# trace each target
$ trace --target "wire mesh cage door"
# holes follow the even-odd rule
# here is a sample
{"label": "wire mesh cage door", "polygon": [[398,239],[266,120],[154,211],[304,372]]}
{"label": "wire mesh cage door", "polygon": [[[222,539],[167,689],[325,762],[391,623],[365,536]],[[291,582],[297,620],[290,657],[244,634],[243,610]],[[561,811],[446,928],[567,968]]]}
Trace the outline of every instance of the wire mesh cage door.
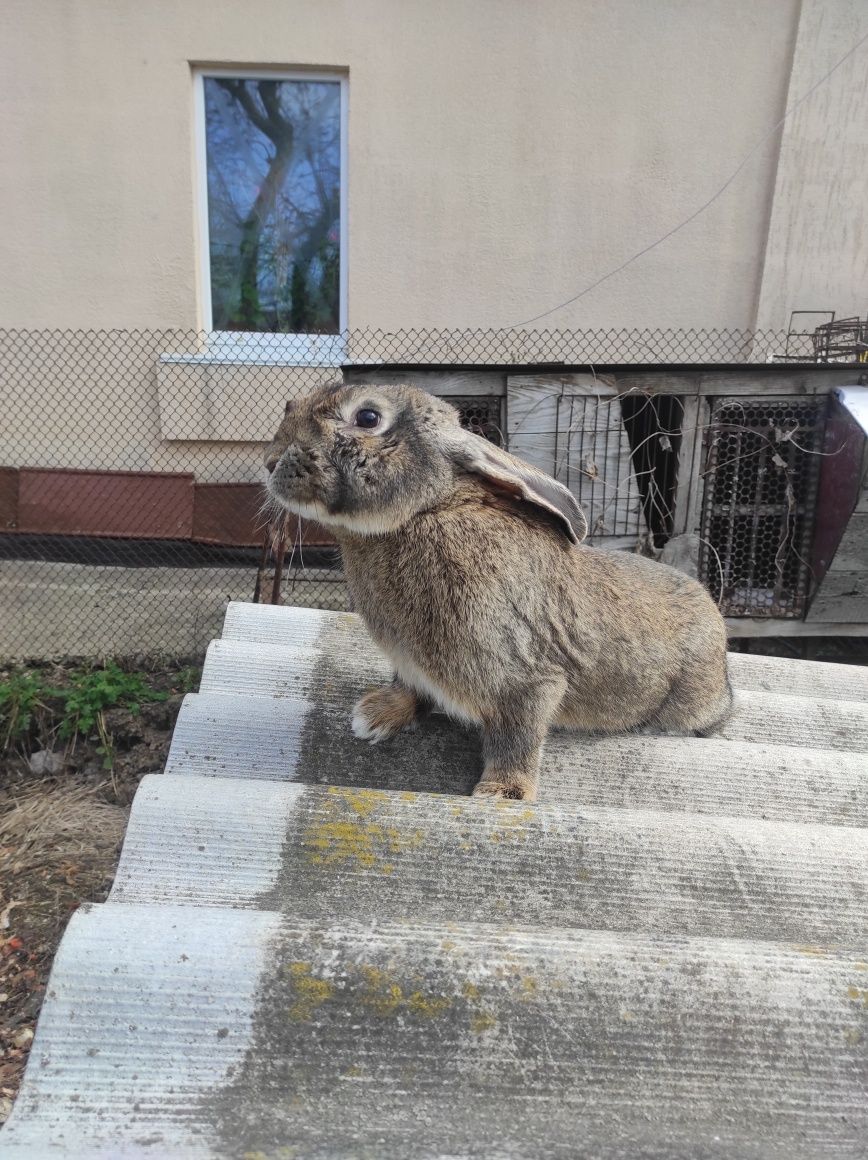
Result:
{"label": "wire mesh cage door", "polygon": [[700,576],[727,617],[798,618],[805,613],[810,581],[810,549],[815,514],[826,403],[825,396],[777,398],[715,398],[712,403],[702,478]]}
{"label": "wire mesh cage door", "polygon": [[639,477],[631,453],[630,438],[617,388],[609,378],[584,373],[561,376],[516,374],[508,377],[508,415],[509,451],[554,477],[570,490],[580,504],[588,523],[588,543],[598,547],[636,549],[647,537],[648,532]]}

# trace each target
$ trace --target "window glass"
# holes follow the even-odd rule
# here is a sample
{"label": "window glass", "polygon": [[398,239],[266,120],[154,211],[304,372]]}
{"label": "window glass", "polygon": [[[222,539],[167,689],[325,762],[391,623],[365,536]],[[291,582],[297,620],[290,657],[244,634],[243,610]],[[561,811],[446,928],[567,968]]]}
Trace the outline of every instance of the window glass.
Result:
{"label": "window glass", "polygon": [[340,331],[341,211],[341,83],[337,80],[284,80],[203,76],[212,326],[214,330],[304,334],[334,334]]}

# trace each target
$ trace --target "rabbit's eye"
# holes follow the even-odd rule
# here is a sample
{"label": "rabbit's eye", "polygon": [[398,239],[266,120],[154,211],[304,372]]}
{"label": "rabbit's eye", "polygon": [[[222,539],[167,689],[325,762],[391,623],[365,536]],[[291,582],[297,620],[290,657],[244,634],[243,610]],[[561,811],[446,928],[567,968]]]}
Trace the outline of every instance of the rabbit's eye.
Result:
{"label": "rabbit's eye", "polygon": [[364,429],[371,429],[377,426],[380,421],[381,415],[374,409],[362,408],[356,414],[354,420],[354,425]]}

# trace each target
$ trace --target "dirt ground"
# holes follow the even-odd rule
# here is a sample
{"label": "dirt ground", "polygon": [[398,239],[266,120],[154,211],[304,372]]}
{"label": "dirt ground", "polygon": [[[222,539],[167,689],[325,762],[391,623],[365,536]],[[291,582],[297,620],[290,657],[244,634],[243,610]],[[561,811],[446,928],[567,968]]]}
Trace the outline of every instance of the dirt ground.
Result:
{"label": "dirt ground", "polygon": [[[112,741],[112,766],[107,770],[98,736],[77,739],[73,748],[51,738],[52,722],[44,719],[26,742],[0,756],[0,1125],[8,1117],[28,1056],[53,957],[70,916],[82,902],[105,900],[113,879],[132,800],[143,775],[162,771],[182,696],[196,687],[199,670],[181,662],[162,666],[144,674],[150,688],[168,695],[164,701],[142,703],[138,714],[119,708],[107,710],[104,718]],[[49,775],[33,772],[29,760],[32,750],[49,745],[64,765]],[[38,665],[51,683],[62,687],[69,665]]]}

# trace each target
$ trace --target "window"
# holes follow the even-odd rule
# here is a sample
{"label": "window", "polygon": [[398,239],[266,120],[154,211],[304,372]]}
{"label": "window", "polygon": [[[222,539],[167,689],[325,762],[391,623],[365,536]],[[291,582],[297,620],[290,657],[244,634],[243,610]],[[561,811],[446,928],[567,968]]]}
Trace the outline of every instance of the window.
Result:
{"label": "window", "polygon": [[338,357],[339,335],[346,327],[346,227],[345,166],[346,85],[344,77],[318,74],[233,73],[208,71],[195,75],[198,125],[203,310],[205,327],[216,333],[216,353],[230,357],[296,357],[301,361],[328,361]]}

